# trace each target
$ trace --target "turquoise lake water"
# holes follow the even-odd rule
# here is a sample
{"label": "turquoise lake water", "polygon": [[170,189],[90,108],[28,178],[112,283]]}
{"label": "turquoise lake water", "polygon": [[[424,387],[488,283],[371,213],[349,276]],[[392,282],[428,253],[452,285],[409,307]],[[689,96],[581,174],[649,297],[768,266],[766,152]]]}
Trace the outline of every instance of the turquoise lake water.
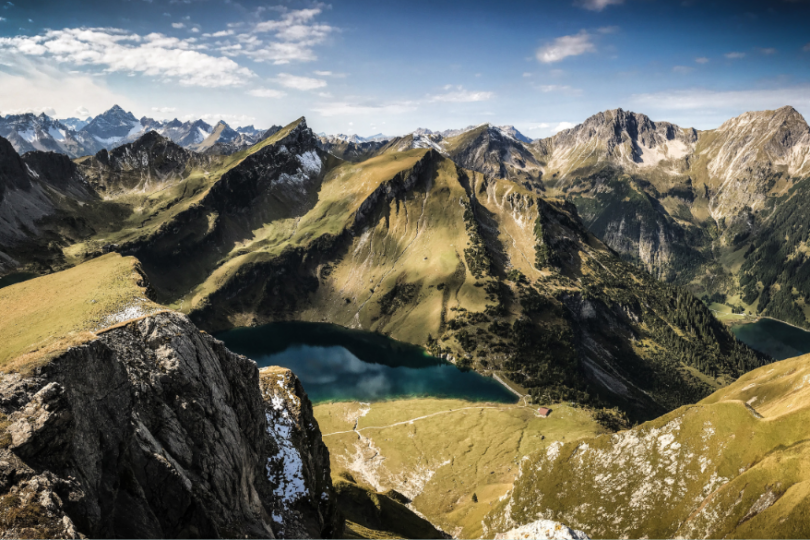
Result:
{"label": "turquoise lake water", "polygon": [[754,323],[734,326],[730,328],[737,338],[754,349],[767,354],[778,360],[789,358],[810,353],[810,333],[779,321],[763,318]]}
{"label": "turquoise lake water", "polygon": [[230,350],[252,358],[259,366],[278,365],[291,369],[300,379],[312,403],[335,401],[374,401],[412,397],[436,397],[507,403],[515,403],[518,397],[493,379],[469,370],[460,370],[449,362],[427,355],[418,347],[395,341],[378,334],[347,329],[330,324],[291,322],[280,322],[258,327],[233,329],[216,335]]}

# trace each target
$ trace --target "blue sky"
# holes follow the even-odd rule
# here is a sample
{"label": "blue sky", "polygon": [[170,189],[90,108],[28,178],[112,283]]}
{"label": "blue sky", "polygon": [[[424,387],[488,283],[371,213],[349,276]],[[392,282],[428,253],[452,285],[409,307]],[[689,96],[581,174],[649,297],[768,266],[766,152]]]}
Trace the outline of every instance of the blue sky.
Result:
{"label": "blue sky", "polygon": [[60,117],[97,114],[116,103],[142,117],[225,120],[234,126],[284,124],[304,114],[316,132],[400,135],[420,127],[444,129],[482,123],[512,124],[531,137],[547,136],[602,110],[619,107],[699,129],[712,128],[740,112],[792,105],[807,116],[810,108],[810,1],[730,2],[642,0],[586,0],[487,2],[345,0],[329,4],[298,1],[176,0],[36,1],[10,0],[0,7],[0,114],[41,110]]}

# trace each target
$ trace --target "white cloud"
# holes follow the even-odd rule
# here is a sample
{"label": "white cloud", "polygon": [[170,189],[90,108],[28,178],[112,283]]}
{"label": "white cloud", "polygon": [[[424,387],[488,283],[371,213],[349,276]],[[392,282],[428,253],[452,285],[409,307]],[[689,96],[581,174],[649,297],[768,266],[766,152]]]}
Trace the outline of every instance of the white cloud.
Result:
{"label": "white cloud", "polygon": [[321,71],[315,70],[317,71],[313,71],[314,74],[319,76],[328,77],[340,78],[344,78],[348,75],[344,73],[340,73],[329,71]]}
{"label": "white cloud", "polygon": [[84,117],[92,114],[82,105],[87,103],[96,104],[98,113],[116,103],[128,109],[133,108],[134,103],[125,96],[116,93],[107,88],[96,78],[88,75],[66,73],[46,64],[20,55],[14,55],[10,58],[15,65],[13,72],[0,71],[0,85],[3,95],[2,105],[3,113],[8,113],[14,110],[43,112],[47,109],[55,110],[58,115],[71,116],[77,113]]}
{"label": "white cloud", "polygon": [[778,49],[772,48],[759,48],[758,50],[763,54],[767,55],[771,55],[776,53]]}
{"label": "white cloud", "polygon": [[0,17],[0,22],[2,22],[6,21],[6,18],[2,17]]}
{"label": "white cloud", "polygon": [[806,44],[802,49],[805,52],[810,52],[810,42]]}
{"label": "white cloud", "polygon": [[582,8],[593,11],[601,11],[607,7],[611,5],[620,5],[624,3],[624,0],[575,0],[574,5]]}
{"label": "white cloud", "polygon": [[136,73],[176,82],[188,86],[217,87],[238,86],[254,76],[253,72],[228,58],[216,57],[199,51],[200,46],[194,42],[154,33],[143,36],[109,28],[75,28],[60,30],[49,30],[42,34],[34,36],[19,36],[11,38],[0,38],[0,52],[6,54],[17,53],[76,66],[93,66],[102,68],[105,72]]}
{"label": "white cloud", "polygon": [[436,102],[451,102],[456,103],[475,102],[486,101],[492,98],[495,94],[488,91],[469,91],[460,86],[453,87],[452,85],[447,85],[442,88],[447,92],[443,94],[434,95],[429,97],[429,101]]}
{"label": "white cloud", "polygon": [[536,53],[537,59],[543,63],[551,63],[560,61],[567,57],[579,55],[596,51],[595,45],[591,42],[591,35],[583,29],[578,34],[565,36],[557,38],[551,43],[538,49]]}
{"label": "white cloud", "polygon": [[202,35],[202,37],[209,38],[218,38],[230,36],[234,34],[234,30],[230,29],[226,30],[225,30],[212,33],[206,33]]}
{"label": "white cloud", "polygon": [[254,122],[257,118],[247,115],[224,114],[218,113],[207,113],[203,114],[188,114],[183,116],[183,120],[194,120],[201,119],[212,125],[215,124],[221,120],[229,124],[246,123]]}
{"label": "white cloud", "polygon": [[185,24],[182,22],[178,22],[176,23],[172,23],[172,25],[171,26],[176,29],[180,29],[185,28]]}
{"label": "white cloud", "polygon": [[299,90],[311,90],[326,87],[327,83],[325,80],[299,76],[297,76],[285,73],[279,73],[275,80],[284,87]]}
{"label": "white cloud", "polygon": [[672,70],[675,73],[682,74],[680,75],[685,75],[695,70],[694,69],[693,67],[686,66],[682,66],[678,65],[673,67]]}
{"label": "white cloud", "polygon": [[374,102],[343,102],[334,102],[322,103],[315,106],[312,110],[326,117],[344,116],[351,118],[362,116],[374,115],[376,117],[383,115],[396,115],[411,112],[417,109],[417,103],[410,101],[387,103],[383,104]]}
{"label": "white cloud", "polygon": [[730,111],[734,114],[744,111],[776,109],[786,105],[791,105],[798,108],[810,109],[810,85],[797,86],[771,89],[728,91],[718,91],[702,89],[677,90],[633,95],[631,99],[634,105],[660,111],[706,111],[714,113],[725,111]]}
{"label": "white cloud", "polygon": [[[287,64],[293,62],[305,62],[317,60],[313,47],[322,44],[337,30],[328,24],[318,23],[313,20],[323,12],[320,7],[306,9],[285,11],[287,8],[276,8],[283,12],[279,19],[259,22],[234,37],[243,46],[234,48],[234,43],[229,40],[218,43],[220,50],[230,56],[244,55],[258,62],[271,62],[275,64]],[[267,34],[272,35],[272,40],[267,39]]]}
{"label": "white cloud", "polygon": [[153,107],[150,109],[154,112],[161,113],[161,114],[172,113],[176,112],[176,108],[174,107]]}
{"label": "white cloud", "polygon": [[576,124],[569,122],[559,122],[557,125],[552,128],[552,132],[556,134],[557,133],[563,130],[572,128],[576,126]]}
{"label": "white cloud", "polygon": [[266,98],[281,98],[287,95],[285,92],[278,90],[274,89],[262,88],[259,88],[248,91],[248,94],[255,97]]}
{"label": "white cloud", "polygon": [[553,134],[555,134],[562,130],[571,128],[575,126],[576,124],[569,122],[563,122],[565,121],[554,124],[545,122],[529,124],[529,125],[523,127],[523,130],[528,131],[547,131]]}
{"label": "white cloud", "polygon": [[541,90],[541,91],[545,93],[556,92],[579,92],[579,89],[575,89],[568,85],[555,85],[539,85],[537,88]]}
{"label": "white cloud", "polygon": [[724,56],[729,59],[738,59],[743,58],[747,55],[743,52],[740,52],[734,51],[732,52],[726,53]]}
{"label": "white cloud", "polygon": [[525,72],[521,75],[525,78],[528,78],[532,76],[532,73],[528,72]]}
{"label": "white cloud", "polygon": [[697,57],[696,59],[695,57],[695,62],[699,64],[705,64],[709,62],[709,59],[706,57]]}
{"label": "white cloud", "polygon": [[32,114],[37,115],[44,114],[48,116],[53,117],[57,116],[56,110],[54,108],[46,106],[35,106],[31,107],[27,107],[7,109],[3,110],[2,113],[4,115],[15,115]]}

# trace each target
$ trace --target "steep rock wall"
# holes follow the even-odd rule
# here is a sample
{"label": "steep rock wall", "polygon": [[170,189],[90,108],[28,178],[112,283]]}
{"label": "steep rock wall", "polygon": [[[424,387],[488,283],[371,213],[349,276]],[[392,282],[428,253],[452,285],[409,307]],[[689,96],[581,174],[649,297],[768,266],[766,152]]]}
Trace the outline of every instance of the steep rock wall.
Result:
{"label": "steep rock wall", "polygon": [[[329,537],[340,532],[342,522],[334,507],[328,457],[307,397],[291,373],[276,381],[274,393],[260,387],[259,371],[253,361],[228,351],[222,343],[199,331],[181,314],[164,312],[105,331],[97,340],[69,350],[32,375],[5,374],[0,381],[0,532],[8,537],[74,537],[80,534],[90,537]],[[290,399],[278,399],[279,392]]]}

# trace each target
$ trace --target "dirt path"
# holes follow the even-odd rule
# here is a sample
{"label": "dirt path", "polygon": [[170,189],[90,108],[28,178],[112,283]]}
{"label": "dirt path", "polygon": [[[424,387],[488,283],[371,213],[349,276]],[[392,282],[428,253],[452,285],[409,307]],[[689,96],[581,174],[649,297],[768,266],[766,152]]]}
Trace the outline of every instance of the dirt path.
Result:
{"label": "dirt path", "polygon": [[533,408],[525,404],[525,396],[521,396],[524,398],[524,405],[519,404],[504,406],[473,406],[446,410],[398,422],[383,426],[369,426],[358,428],[359,422],[359,417],[355,422],[354,429],[324,434],[321,436],[324,437],[343,434],[354,433],[358,434],[362,431],[367,430],[376,430],[385,429],[402,425],[407,425],[417,421],[445,414],[468,410],[508,410],[514,408]]}

